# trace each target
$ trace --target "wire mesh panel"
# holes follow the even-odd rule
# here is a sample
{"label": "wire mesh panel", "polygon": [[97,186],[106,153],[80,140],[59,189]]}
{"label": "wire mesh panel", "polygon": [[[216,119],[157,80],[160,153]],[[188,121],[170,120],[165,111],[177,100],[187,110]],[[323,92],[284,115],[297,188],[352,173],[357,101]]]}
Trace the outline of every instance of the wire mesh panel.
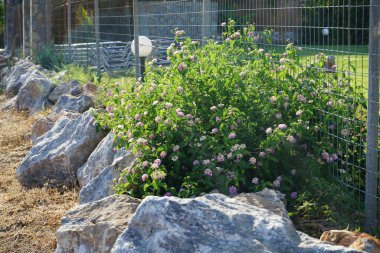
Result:
{"label": "wire mesh panel", "polygon": [[[91,1],[77,0],[56,0],[53,17],[54,19],[54,40],[57,46],[65,55],[68,62],[74,62],[86,66],[95,67],[99,66],[103,71],[112,72],[129,70],[133,61],[133,56],[130,51],[130,43],[133,37],[133,27],[132,8],[131,1],[127,0],[120,0],[116,1],[106,0]],[[97,41],[101,50],[97,51]],[[98,5],[97,13],[95,6],[96,1]]]}
{"label": "wire mesh panel", "polygon": [[56,46],[65,56],[68,61],[77,63],[86,66],[91,65],[91,55],[93,54],[95,43],[94,9],[93,1],[63,0],[56,0],[55,2],[53,16],[53,35]]}
{"label": "wire mesh panel", "polygon": [[53,5],[53,39],[55,44],[58,45],[63,44],[67,44],[67,23],[68,25],[67,16],[67,1],[65,0],[55,0],[54,4]]}
{"label": "wire mesh panel", "polygon": [[133,39],[133,10],[132,1],[126,0],[119,1],[99,0],[99,37],[101,46],[100,57],[101,65],[103,69],[109,72],[122,71],[128,70],[133,64],[133,55],[130,48],[130,43]]}
{"label": "wire mesh panel", "polygon": [[[370,77],[373,83],[378,82],[378,65],[369,68],[371,62],[379,62],[378,50],[371,51],[370,45],[378,47],[376,31],[370,32],[370,9],[379,5],[377,0],[363,0],[203,0],[143,1],[121,0],[98,0],[98,28],[96,28],[96,14],[94,1],[78,0],[56,0],[54,16],[54,32],[55,42],[67,52],[71,43],[70,60],[93,66],[100,65],[103,71],[125,71],[135,65],[136,69],[140,69],[139,61],[134,62],[134,56],[131,52],[131,42],[137,35],[150,37],[154,45],[153,56],[159,65],[170,64],[166,59],[166,50],[173,41],[173,31],[177,29],[184,30],[190,38],[205,42],[205,38],[217,40],[221,40],[221,23],[233,19],[240,30],[248,23],[255,25],[257,35],[266,33],[267,39],[256,41],[264,50],[275,50],[282,51],[289,42],[299,47],[300,62],[306,69],[321,61],[325,63],[316,70],[324,74],[322,91],[328,98],[325,107],[318,108],[320,127],[314,133],[328,139],[330,143],[321,153],[320,162],[328,164],[329,173],[341,189],[341,197],[345,204],[339,207],[341,211],[349,215],[352,222],[362,223],[365,212],[365,198],[369,199],[367,178],[372,177],[377,183],[376,188],[370,195],[378,207],[375,215],[369,218],[372,225],[378,223],[380,206],[379,191],[380,180],[378,163],[372,163],[371,173],[368,175],[368,138],[376,138],[377,146],[372,148],[372,158],[379,160],[379,141],[377,133],[367,136],[367,120],[376,116],[374,126],[379,131],[378,112],[378,95],[375,102],[368,92]],[[333,86],[329,83],[334,73],[339,73],[342,78],[336,81],[339,85]],[[369,103],[376,110],[368,110]],[[331,109],[339,106],[339,111]],[[96,51],[96,44],[101,49]],[[379,23],[372,26],[379,27]]]}

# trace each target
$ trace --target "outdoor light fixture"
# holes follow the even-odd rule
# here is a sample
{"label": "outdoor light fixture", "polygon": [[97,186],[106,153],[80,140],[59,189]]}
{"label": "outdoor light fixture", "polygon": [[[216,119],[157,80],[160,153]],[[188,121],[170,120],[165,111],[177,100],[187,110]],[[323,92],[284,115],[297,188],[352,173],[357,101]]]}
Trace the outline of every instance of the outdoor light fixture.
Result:
{"label": "outdoor light fixture", "polygon": [[328,36],[329,34],[329,29],[327,28],[323,28],[322,33],[324,36]]}
{"label": "outdoor light fixture", "polygon": [[[138,38],[139,42],[139,46],[138,48],[139,52],[138,53],[138,57],[140,57],[140,64],[141,76],[142,80],[144,79],[145,71],[145,60],[152,52],[153,47],[152,43],[150,39],[144,36],[139,36]],[[131,44],[131,49],[132,53],[136,55],[135,50],[135,40],[133,40]]]}

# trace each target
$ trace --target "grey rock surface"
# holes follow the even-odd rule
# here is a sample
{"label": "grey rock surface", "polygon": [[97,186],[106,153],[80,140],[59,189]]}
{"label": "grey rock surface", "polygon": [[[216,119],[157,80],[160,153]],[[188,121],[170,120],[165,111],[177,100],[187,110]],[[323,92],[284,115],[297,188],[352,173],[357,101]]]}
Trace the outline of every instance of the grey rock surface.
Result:
{"label": "grey rock surface", "polygon": [[53,110],[54,112],[58,113],[64,110],[82,113],[86,111],[90,108],[94,106],[93,98],[87,95],[82,95],[78,97],[73,96],[69,95],[62,95],[58,100]]}
{"label": "grey rock surface", "polygon": [[92,83],[88,83],[83,86],[83,94],[93,96],[95,96],[98,89],[98,86]]}
{"label": "grey rock surface", "polygon": [[112,165],[106,167],[94,178],[87,184],[82,188],[79,194],[80,204],[96,201],[111,195],[114,194],[113,188],[114,184],[114,180],[118,179],[121,170],[125,168],[130,168],[136,165],[136,159],[131,151],[126,151],[123,149],[117,153],[113,162]]}
{"label": "grey rock surface", "polygon": [[372,253],[380,253],[380,240],[366,233],[357,232],[345,230],[331,230],[327,231],[324,231],[320,238],[321,241],[325,241],[336,245],[340,245],[354,249]]}
{"label": "grey rock surface", "polygon": [[69,80],[71,81],[62,83],[56,87],[55,88],[51,93],[49,96],[49,100],[53,102],[54,103],[56,103],[62,95],[68,95],[77,96],[81,93],[82,89],[80,84],[78,81],[74,80]]}
{"label": "grey rock surface", "polygon": [[[146,197],[136,211],[124,232],[118,238],[111,252],[116,253],[146,252],[151,253],[179,252],[183,253],[192,252],[216,253],[227,252],[231,253],[272,252],[282,252],[286,253],[299,252],[357,252],[346,248],[323,243],[316,239],[299,234],[295,229],[290,219],[282,213],[283,209],[278,207],[282,202],[278,199],[278,205],[273,206],[268,202],[272,201],[275,193],[271,194],[267,193],[258,196],[257,200],[251,201],[254,204],[258,202],[259,206],[251,205],[230,197],[219,194],[210,194],[192,199],[181,199],[173,197]],[[269,196],[269,200],[264,200],[263,196]],[[264,206],[271,209],[263,208]],[[254,194],[250,198],[254,198]]]}
{"label": "grey rock surface", "polygon": [[1,86],[5,87],[5,93],[7,97],[11,97],[16,96],[19,90],[25,81],[31,73],[38,73],[38,69],[37,71],[36,66],[30,61],[26,59],[22,59],[17,62],[10,70],[6,72],[4,77],[1,83]]}
{"label": "grey rock surface", "polygon": [[31,114],[33,114],[45,109],[46,109],[50,106],[50,102],[47,98],[53,89],[52,83],[46,78],[42,76],[36,74],[31,74],[23,83],[22,87],[18,90],[15,106],[16,110],[23,111],[27,111]]}
{"label": "grey rock surface", "polygon": [[49,118],[40,118],[35,121],[32,127],[31,138],[32,142],[35,142],[36,139],[44,134],[50,130],[54,125],[54,121],[49,120]]}
{"label": "grey rock surface", "polygon": [[103,132],[97,132],[92,122],[91,110],[74,119],[64,117],[55,124],[52,129],[36,140],[35,144],[23,160],[17,169],[16,174],[20,184],[27,187],[40,186],[47,182],[60,185],[63,184],[71,185],[76,183],[77,179],[76,174],[78,168],[82,166],[95,148],[105,135]]}
{"label": "grey rock surface", "polygon": [[10,99],[5,101],[0,104],[0,110],[8,110],[15,109],[15,105],[17,97],[13,97]]}
{"label": "grey rock surface", "polygon": [[69,74],[67,70],[63,70],[57,73],[56,71],[53,75],[52,79],[54,82],[58,82],[61,83],[65,82],[65,77],[69,75],[67,74]]}
{"label": "grey rock surface", "polygon": [[57,238],[57,246],[56,253],[67,253],[71,252],[80,253],[105,253],[110,251],[119,235],[126,227],[130,218],[134,213],[141,200],[126,196],[114,195],[98,201],[76,207],[67,212],[61,221],[61,225],[56,234]]}
{"label": "grey rock surface", "polygon": [[54,112],[54,111],[51,113],[46,117],[48,120],[56,122],[65,117],[65,118],[72,119],[78,118],[78,117],[82,115],[80,113],[64,110],[63,110],[58,113],[59,112]]}
{"label": "grey rock surface", "polygon": [[32,127],[31,139],[34,144],[38,137],[40,137],[44,134],[52,129],[56,121],[58,121],[63,118],[72,119],[78,118],[78,117],[82,114],[64,110],[58,113],[53,112],[47,116],[43,118],[37,119],[34,123]]}
{"label": "grey rock surface", "polygon": [[89,157],[86,163],[82,167],[78,169],[77,174],[79,184],[81,188],[86,185],[95,177],[106,167],[112,164],[115,155],[115,151],[113,150],[114,140],[113,141],[114,135],[110,132],[99,144]]}
{"label": "grey rock surface", "polygon": [[0,72],[0,90],[4,90],[6,88],[5,83],[2,82],[2,80],[3,80],[5,76],[9,75],[8,74],[11,70],[11,68],[9,67],[5,67],[1,69]]}
{"label": "grey rock surface", "polygon": [[235,199],[246,204],[254,206],[268,210],[272,212],[285,218],[289,217],[284,203],[285,199],[285,195],[277,191],[274,191],[266,188],[260,192],[252,193],[242,193],[235,196],[234,199]]}
{"label": "grey rock surface", "polygon": [[347,253],[362,253],[362,251],[360,251],[353,249],[341,246],[339,246],[329,243],[323,242],[319,240],[299,231],[297,231],[298,234],[301,240],[301,242],[298,246],[300,250],[300,252],[311,253],[329,252],[338,253],[342,253],[340,252]]}

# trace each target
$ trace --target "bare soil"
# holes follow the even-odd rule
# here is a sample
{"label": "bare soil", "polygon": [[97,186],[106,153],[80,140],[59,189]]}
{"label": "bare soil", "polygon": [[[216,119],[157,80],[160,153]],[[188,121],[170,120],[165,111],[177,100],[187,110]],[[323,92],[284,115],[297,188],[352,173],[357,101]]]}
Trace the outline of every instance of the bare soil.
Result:
{"label": "bare soil", "polygon": [[[76,205],[78,198],[78,194],[77,190],[60,190],[45,188],[24,189],[19,183],[16,177],[16,168],[29,150],[32,144],[29,138],[32,125],[36,117],[31,118],[24,114],[11,111],[0,111],[0,252],[16,252],[20,253],[49,252],[54,252],[56,247],[55,233],[59,226],[61,219],[65,212]],[[5,97],[0,94],[0,103],[5,102]]]}

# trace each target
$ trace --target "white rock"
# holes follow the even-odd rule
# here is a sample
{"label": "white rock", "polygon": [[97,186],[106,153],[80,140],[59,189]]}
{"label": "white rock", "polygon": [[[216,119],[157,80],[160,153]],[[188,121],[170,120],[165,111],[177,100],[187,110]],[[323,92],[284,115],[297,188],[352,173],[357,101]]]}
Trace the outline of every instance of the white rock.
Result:
{"label": "white rock", "polygon": [[89,157],[86,163],[82,167],[78,169],[77,174],[79,184],[81,188],[86,185],[102,171],[106,167],[112,164],[115,154],[113,150],[114,140],[113,141],[114,135],[110,132],[99,144]]}
{"label": "white rock", "polygon": [[17,97],[14,97],[0,104],[0,110],[10,110],[15,109],[15,105]]}
{"label": "white rock", "polygon": [[113,185],[114,187],[114,180],[118,179],[121,170],[125,168],[130,168],[136,165],[136,159],[131,151],[125,151],[125,149],[121,149],[115,156],[113,163],[109,166],[104,168],[100,173],[81,189],[79,196],[80,200],[80,204],[86,203],[98,200],[111,195],[114,194]]}
{"label": "white rock", "polygon": [[49,100],[53,102],[54,103],[56,103],[62,95],[69,95],[76,96],[80,94],[82,90],[81,86],[79,82],[75,80],[69,80],[71,81],[62,83],[56,87],[54,89],[49,96]]}
{"label": "white rock", "polygon": [[18,61],[10,70],[6,72],[4,77],[1,83],[1,86],[5,87],[5,92],[7,97],[11,97],[16,96],[19,90],[25,81],[31,73],[39,73],[39,72],[35,65],[30,61],[26,59],[21,59],[23,60]]}
{"label": "white rock", "polygon": [[271,190],[267,188],[259,192],[253,193],[243,193],[237,195],[233,198],[241,202],[254,206],[268,210],[272,212],[285,218],[289,218],[285,205],[285,195],[277,191]]}
{"label": "white rock", "polygon": [[[173,197],[146,197],[136,211],[124,232],[118,238],[111,252],[115,253],[166,252],[173,252],[190,253],[194,252],[211,253],[241,253],[282,252],[286,253],[301,252],[356,252],[343,247],[332,246],[299,234],[295,229],[290,219],[283,212],[284,207],[280,208],[282,203],[275,193],[267,192],[258,196],[257,200],[250,200],[254,205],[244,203],[234,198],[218,194],[211,194],[191,199],[181,199]],[[267,203],[274,200],[279,203],[274,205]],[[251,199],[256,195],[252,194]],[[269,199],[264,198],[269,195]]]}
{"label": "white rock", "polygon": [[62,111],[63,110],[71,111],[75,112],[82,113],[86,111],[90,108],[94,106],[94,104],[93,100],[91,96],[83,95],[82,95],[78,97],[72,96],[63,94],[65,95],[60,96],[53,110],[53,112],[58,113]]}
{"label": "white rock", "polygon": [[61,225],[56,234],[57,238],[57,246],[56,253],[66,253],[70,252],[81,253],[105,253],[110,251],[120,233],[125,229],[128,223],[129,219],[134,213],[141,200],[126,196],[114,195],[98,201],[79,206],[72,209],[62,218]]}
{"label": "white rock", "polygon": [[51,130],[54,125],[56,121],[58,121],[63,118],[72,119],[80,117],[81,114],[69,111],[64,110],[58,113],[54,113],[54,112],[43,118],[37,119],[34,123],[32,127],[31,139],[34,144],[36,140],[47,132]]}
{"label": "white rock", "polygon": [[50,130],[54,125],[54,121],[49,120],[49,118],[45,117],[46,118],[41,118],[36,120],[33,124],[32,128],[31,137],[32,142],[34,143],[36,139],[44,134]]}
{"label": "white rock", "polygon": [[102,139],[106,135],[102,132],[97,132],[92,122],[91,110],[77,118],[71,119],[64,117],[56,123],[51,130],[36,140],[35,144],[23,160],[17,169],[16,174],[19,181],[23,186],[31,187],[34,186],[41,186],[48,181],[58,184],[75,184],[77,180],[76,174],[78,168],[84,164],[91,153]]}
{"label": "white rock", "polygon": [[27,79],[25,79],[23,84],[17,93],[17,97],[15,105],[16,110],[23,111],[29,111],[30,114],[33,114],[50,107],[50,102],[47,98],[53,89],[52,83],[46,78],[42,76],[35,74],[30,74]]}

